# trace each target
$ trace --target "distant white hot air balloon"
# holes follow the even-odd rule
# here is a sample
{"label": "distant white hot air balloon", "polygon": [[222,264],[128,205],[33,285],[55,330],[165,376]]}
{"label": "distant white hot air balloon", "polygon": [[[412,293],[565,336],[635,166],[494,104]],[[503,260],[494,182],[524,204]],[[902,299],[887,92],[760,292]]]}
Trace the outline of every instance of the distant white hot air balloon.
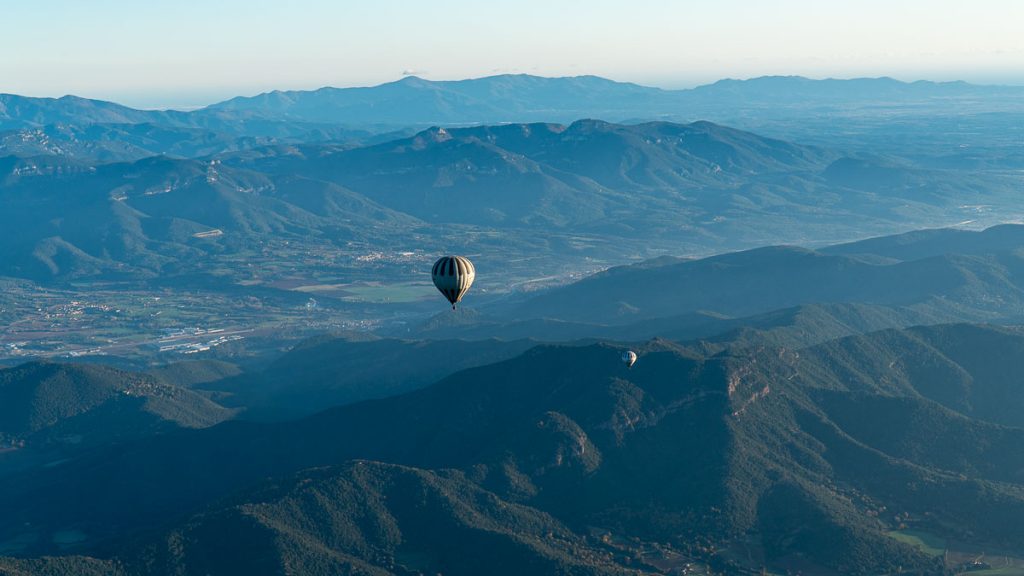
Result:
{"label": "distant white hot air balloon", "polygon": [[435,263],[432,269],[432,279],[434,284],[438,289],[452,305],[453,310],[470,288],[475,278],[475,267],[469,259],[461,256],[444,256]]}
{"label": "distant white hot air balloon", "polygon": [[622,354],[621,360],[626,364],[628,368],[632,368],[635,363],[637,359],[637,354],[632,351],[627,351]]}

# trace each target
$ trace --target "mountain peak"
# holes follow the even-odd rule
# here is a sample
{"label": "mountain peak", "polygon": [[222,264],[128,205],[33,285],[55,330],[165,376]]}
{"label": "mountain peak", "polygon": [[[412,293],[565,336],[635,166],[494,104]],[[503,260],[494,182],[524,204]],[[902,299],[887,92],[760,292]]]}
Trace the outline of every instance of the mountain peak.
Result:
{"label": "mountain peak", "polygon": [[432,81],[416,75],[407,75],[391,83],[392,84],[413,87],[422,87],[435,85],[436,83]]}
{"label": "mountain peak", "polygon": [[450,132],[445,128],[438,126],[434,126],[423,131],[416,135],[416,138],[427,140],[434,143],[438,143],[448,141],[453,138]]}

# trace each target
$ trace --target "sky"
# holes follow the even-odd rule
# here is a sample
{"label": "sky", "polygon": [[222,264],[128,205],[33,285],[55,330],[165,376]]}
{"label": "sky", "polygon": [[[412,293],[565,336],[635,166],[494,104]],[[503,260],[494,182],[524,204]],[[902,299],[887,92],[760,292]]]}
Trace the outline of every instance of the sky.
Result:
{"label": "sky", "polygon": [[1020,0],[518,0],[289,0],[87,0],[0,0],[0,91],[33,96],[81,95],[144,108],[196,107],[239,95],[250,95],[271,90],[375,85],[413,74],[432,80],[460,79],[506,73],[564,76],[591,74],[665,88],[686,88],[720,79],[793,74],[815,78],[885,76],[906,80],[965,80],[979,83],[1024,85],[1024,3]]}

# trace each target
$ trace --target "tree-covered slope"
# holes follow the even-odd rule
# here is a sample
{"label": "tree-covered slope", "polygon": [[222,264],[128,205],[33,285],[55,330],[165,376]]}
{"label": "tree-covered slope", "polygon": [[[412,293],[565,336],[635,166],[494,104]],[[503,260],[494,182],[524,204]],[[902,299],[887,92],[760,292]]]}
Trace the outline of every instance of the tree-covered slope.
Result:
{"label": "tree-covered slope", "polygon": [[126,560],[128,573],[237,575],[248,574],[429,574],[511,574],[594,575],[637,574],[617,564],[612,553],[591,544],[546,513],[518,504],[508,502],[474,484],[458,471],[435,472],[376,462],[358,461],[338,467],[314,469],[263,486],[229,504],[199,514],[139,549]]}
{"label": "tree-covered slope", "polygon": [[0,438],[6,448],[77,450],[87,446],[100,446],[116,440],[124,440],[180,428],[200,428],[214,425],[231,417],[232,411],[195,392],[162,382],[145,375],[97,365],[76,365],[34,362],[0,371]]}
{"label": "tree-covered slope", "polygon": [[[160,525],[204,509],[233,493],[242,500],[267,477],[287,478],[308,467],[333,466],[328,484],[352,482],[352,459],[401,465],[401,477],[446,480],[552,517],[578,535],[595,525],[621,537],[665,544],[692,557],[756,570],[762,566],[855,574],[895,572],[941,573],[940,563],[886,535],[910,521],[917,529],[977,546],[1014,550],[1024,545],[1024,535],[1015,519],[1024,513],[1024,431],[1011,408],[1002,412],[1024,337],[1016,330],[970,325],[949,325],[853,336],[797,350],[750,343],[710,355],[659,340],[637,348],[641,360],[629,371],[619,362],[620,347],[606,345],[537,347],[514,359],[459,372],[427,388],[396,397],[337,408],[296,422],[273,424],[230,423],[213,428],[144,440],[51,469],[6,479],[1,502],[11,513],[3,537],[14,538],[28,521],[42,534],[73,524],[92,541]],[[251,542],[283,542],[284,534],[306,543],[289,551],[309,562],[328,551],[310,543],[323,541],[317,520],[293,529],[269,528],[234,509],[226,517],[255,526]],[[354,522],[366,512],[342,507],[330,497],[296,515],[301,519],[319,509],[329,524]],[[336,561],[353,565],[367,558],[347,541],[331,540]],[[199,542],[191,561],[224,561]],[[402,551],[387,547],[374,566],[385,569]],[[75,498],[53,490],[69,477],[75,478]],[[46,551],[44,541],[25,542],[23,552]],[[410,543],[426,537],[407,525],[402,528]],[[477,500],[473,517],[486,518],[488,509]],[[446,559],[448,570],[459,570],[459,559]],[[130,544],[121,555],[139,552]],[[396,470],[374,463],[369,469]]]}

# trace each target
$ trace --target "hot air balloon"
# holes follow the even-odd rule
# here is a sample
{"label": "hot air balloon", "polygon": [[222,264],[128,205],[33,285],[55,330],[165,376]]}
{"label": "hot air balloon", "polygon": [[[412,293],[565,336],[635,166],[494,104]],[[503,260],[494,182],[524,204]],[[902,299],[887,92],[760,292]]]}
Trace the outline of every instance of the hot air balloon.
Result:
{"label": "hot air balloon", "polygon": [[475,268],[470,260],[461,256],[445,256],[436,261],[432,269],[432,279],[434,284],[452,305],[452,310],[456,309],[456,305],[468,291],[475,278]]}
{"label": "hot air balloon", "polygon": [[628,368],[632,368],[635,363],[637,359],[637,354],[632,351],[627,351],[622,354],[621,360],[626,364]]}

